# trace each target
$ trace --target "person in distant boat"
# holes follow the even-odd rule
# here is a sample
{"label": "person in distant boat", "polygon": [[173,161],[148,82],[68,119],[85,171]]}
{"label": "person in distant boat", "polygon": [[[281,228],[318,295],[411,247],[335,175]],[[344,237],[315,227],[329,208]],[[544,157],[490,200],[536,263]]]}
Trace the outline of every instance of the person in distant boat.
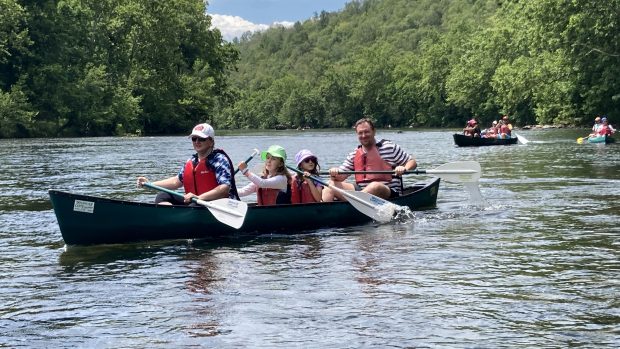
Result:
{"label": "person in distant boat", "polygon": [[298,203],[304,203],[321,202],[322,196],[323,185],[310,179],[309,176],[319,177],[320,168],[317,157],[309,150],[305,149],[301,149],[295,156],[295,160],[298,169],[305,174],[302,176],[298,174],[293,175],[291,189],[291,201],[293,204]]}
{"label": "person in distant boat", "polygon": [[[355,123],[354,128],[360,143],[354,151],[349,154],[340,167],[329,168],[330,180],[330,185],[345,190],[360,190],[385,199],[397,197],[402,193],[401,175],[406,171],[415,169],[417,164],[415,159],[398,145],[389,140],[381,139],[378,143],[375,138],[376,132],[373,122],[367,118],[362,118]],[[371,171],[374,170],[385,170],[394,172],[386,174],[355,174],[355,183],[344,182],[348,175],[341,175],[339,171]],[[341,194],[328,187],[323,190],[322,198],[324,202],[329,202],[335,199],[346,200]]]}
{"label": "person in distant boat", "polygon": [[265,165],[262,174],[259,176],[250,171],[245,162],[239,163],[238,167],[242,174],[252,182],[237,191],[241,197],[256,193],[258,205],[291,204],[291,175],[286,167],[285,163],[287,156],[284,148],[278,145],[272,145],[265,151],[261,152],[261,158],[265,161]]}
{"label": "person in distant boat", "polygon": [[601,121],[601,117],[597,116],[594,121],[594,123],[592,127],[593,134],[596,134],[602,125]]}
{"label": "person in distant boat", "polygon": [[477,121],[474,117],[472,119],[468,121],[466,126],[463,130],[463,134],[467,136],[474,137],[480,137],[481,135],[481,130]]}
{"label": "person in distant boat", "polygon": [[[155,203],[165,205],[197,205],[191,202],[194,197],[206,201],[228,198],[239,200],[233,174],[233,164],[230,158],[223,150],[215,148],[214,129],[207,122],[195,126],[189,136],[196,153],[187,160],[176,176],[154,182],[152,184],[173,190],[184,186],[185,194],[182,198],[163,192],[156,194]],[[149,180],[145,177],[140,175],[137,179],[137,186],[141,187]]]}
{"label": "person in distant boat", "polygon": [[513,127],[509,120],[508,116],[504,115],[501,120],[499,124],[499,129],[498,133],[497,138],[503,139],[507,139],[511,138],[511,132]]}
{"label": "person in distant boat", "polygon": [[597,137],[600,129],[602,127],[601,118],[602,117],[598,116],[594,119],[594,123],[592,127],[592,132],[587,136],[590,137]]}
{"label": "person in distant boat", "polygon": [[513,126],[510,122],[508,115],[504,115],[502,118],[502,121],[512,132]]}
{"label": "person in distant boat", "polygon": [[610,125],[607,118],[603,117],[601,120],[602,123],[596,134],[596,136],[611,136],[615,133],[615,129]]}
{"label": "person in distant boat", "polygon": [[487,129],[482,131],[482,137],[485,138],[493,138],[491,139],[497,138],[498,128],[498,122],[499,121],[495,120],[492,122],[492,126]]}

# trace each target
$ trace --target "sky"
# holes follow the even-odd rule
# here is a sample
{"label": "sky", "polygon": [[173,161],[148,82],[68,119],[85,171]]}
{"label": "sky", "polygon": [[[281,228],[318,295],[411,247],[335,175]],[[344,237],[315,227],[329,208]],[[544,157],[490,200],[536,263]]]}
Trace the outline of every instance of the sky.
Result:
{"label": "sky", "polygon": [[333,12],[341,10],[350,0],[207,0],[207,12],[212,18],[212,25],[220,30],[225,40],[231,41],[234,37],[239,37],[246,31],[264,30],[274,25],[292,26],[297,21],[303,21],[312,17],[322,11]]}

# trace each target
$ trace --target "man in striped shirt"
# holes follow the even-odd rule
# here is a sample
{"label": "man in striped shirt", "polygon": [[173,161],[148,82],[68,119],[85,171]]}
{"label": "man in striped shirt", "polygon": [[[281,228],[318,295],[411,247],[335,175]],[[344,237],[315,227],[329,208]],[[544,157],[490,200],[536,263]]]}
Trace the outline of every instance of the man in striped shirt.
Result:
{"label": "man in striped shirt", "polygon": [[[346,190],[360,190],[385,199],[399,196],[402,191],[400,177],[406,171],[416,169],[417,163],[413,157],[396,144],[388,140],[376,141],[375,136],[376,131],[371,119],[363,118],[356,122],[355,129],[360,145],[352,152],[348,156],[340,167],[330,168],[330,185]],[[348,175],[339,173],[342,171],[391,171],[393,174],[381,174],[363,173],[355,174],[355,183],[344,182]],[[324,188],[322,198],[324,202],[333,201],[335,197],[340,200],[346,200],[341,194],[329,188]]]}

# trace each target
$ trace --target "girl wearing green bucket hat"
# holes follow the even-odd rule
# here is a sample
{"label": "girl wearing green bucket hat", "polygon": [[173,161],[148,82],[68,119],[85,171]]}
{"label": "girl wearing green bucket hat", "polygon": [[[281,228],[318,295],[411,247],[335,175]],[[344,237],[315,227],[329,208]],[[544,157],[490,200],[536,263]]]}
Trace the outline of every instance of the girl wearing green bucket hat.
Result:
{"label": "girl wearing green bucket hat", "polygon": [[285,165],[286,158],[287,158],[285,149],[278,145],[272,145],[265,151],[261,152],[261,157],[265,162],[264,169],[260,177],[249,170],[245,162],[239,163],[238,167],[242,174],[246,176],[250,183],[237,191],[240,197],[256,193],[257,197],[258,205],[291,204],[291,176]]}

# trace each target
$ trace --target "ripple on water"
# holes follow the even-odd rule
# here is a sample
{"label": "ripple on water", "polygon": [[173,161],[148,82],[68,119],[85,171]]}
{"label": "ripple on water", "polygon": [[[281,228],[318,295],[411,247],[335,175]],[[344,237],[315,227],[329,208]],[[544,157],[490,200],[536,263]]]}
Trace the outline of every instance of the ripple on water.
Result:
{"label": "ripple on water", "polygon": [[[185,137],[0,140],[0,185],[11,189],[0,192],[0,329],[0,347],[124,347],[128,348],[211,347],[223,348],[254,347],[285,348],[294,347],[449,347],[458,348],[569,347],[606,348],[618,346],[620,240],[618,234],[620,185],[620,147],[578,147],[569,131],[523,131],[531,142],[525,146],[470,149],[428,146],[436,143],[453,144],[450,133],[418,130],[399,133],[381,129],[382,136],[414,151],[420,167],[431,169],[451,161],[474,159],[483,165],[479,191],[487,204],[476,206],[462,184],[442,181],[436,209],[397,214],[397,219],[385,224],[371,223],[356,227],[320,230],[294,235],[271,235],[227,241],[184,240],[65,248],[46,194],[49,187],[113,198],[151,202],[154,193],[134,189],[136,173],[159,179],[175,174],[192,149]],[[343,140],[349,131],[220,136],[217,144],[228,151],[234,161],[245,159],[254,147],[265,148],[276,141],[287,149],[300,149],[311,143],[324,168],[339,165],[345,154]],[[405,181],[412,182],[420,177],[408,176]]]}

